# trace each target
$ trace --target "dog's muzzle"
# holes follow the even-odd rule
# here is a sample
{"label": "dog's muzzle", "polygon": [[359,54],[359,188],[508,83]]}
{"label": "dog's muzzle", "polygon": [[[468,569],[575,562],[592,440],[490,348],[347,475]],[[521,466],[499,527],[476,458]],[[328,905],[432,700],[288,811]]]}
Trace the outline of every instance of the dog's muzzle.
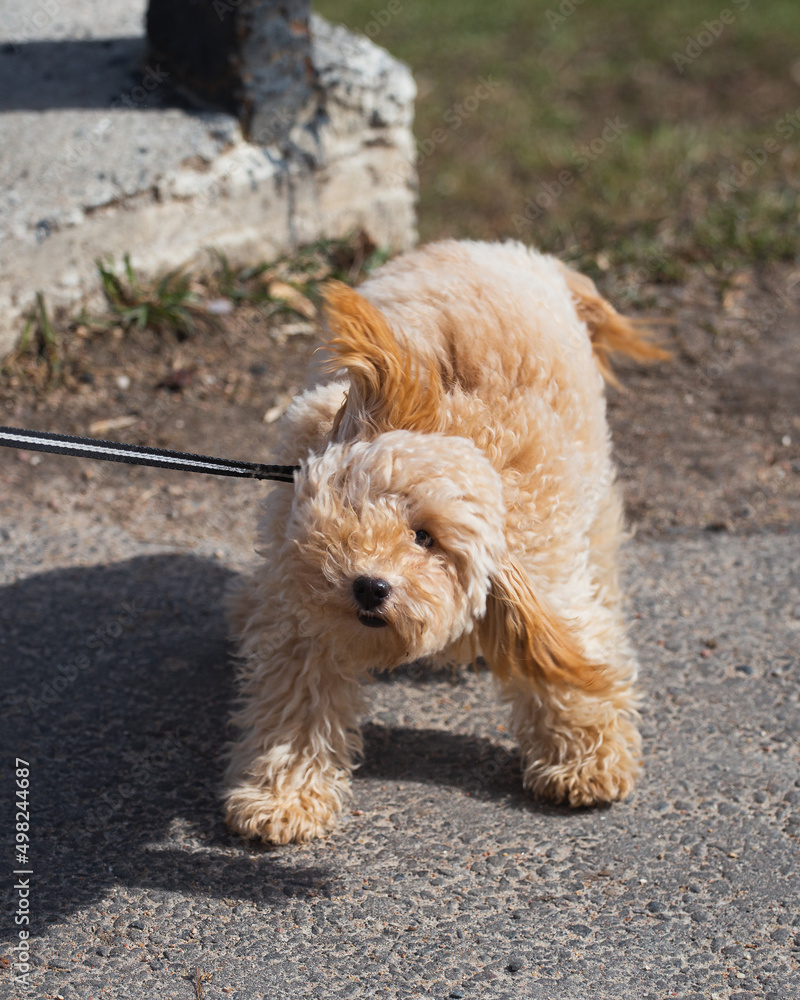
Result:
{"label": "dog's muzzle", "polygon": [[359,606],[358,617],[360,622],[366,626],[376,628],[385,627],[388,623],[382,616],[379,610],[391,593],[392,587],[385,579],[362,576],[354,580],[352,588],[354,598]]}

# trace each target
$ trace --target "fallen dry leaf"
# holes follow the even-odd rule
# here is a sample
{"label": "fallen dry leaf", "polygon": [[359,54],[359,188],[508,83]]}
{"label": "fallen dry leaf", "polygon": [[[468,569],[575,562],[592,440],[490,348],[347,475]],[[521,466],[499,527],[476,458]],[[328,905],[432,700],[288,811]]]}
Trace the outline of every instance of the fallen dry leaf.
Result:
{"label": "fallen dry leaf", "polygon": [[135,425],[141,419],[137,416],[130,415],[117,417],[101,419],[92,422],[89,426],[89,435],[97,435],[107,433],[108,431],[126,428]]}
{"label": "fallen dry leaf", "polygon": [[271,281],[268,286],[268,294],[273,299],[278,299],[286,303],[292,310],[309,319],[315,318],[317,314],[316,307],[303,293],[288,283],[280,281]]}

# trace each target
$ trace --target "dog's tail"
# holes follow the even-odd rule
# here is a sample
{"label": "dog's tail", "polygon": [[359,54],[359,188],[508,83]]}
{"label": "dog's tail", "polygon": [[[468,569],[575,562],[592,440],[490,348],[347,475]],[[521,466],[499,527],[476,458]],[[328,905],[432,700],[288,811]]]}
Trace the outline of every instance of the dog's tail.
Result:
{"label": "dog's tail", "polygon": [[627,355],[637,361],[646,362],[670,359],[670,353],[652,341],[646,322],[630,319],[618,313],[610,303],[601,296],[592,280],[582,274],[562,265],[563,272],[570,292],[574,300],[578,317],[587,324],[597,365],[606,381],[615,385],[619,384],[610,363],[610,357],[618,353]]}

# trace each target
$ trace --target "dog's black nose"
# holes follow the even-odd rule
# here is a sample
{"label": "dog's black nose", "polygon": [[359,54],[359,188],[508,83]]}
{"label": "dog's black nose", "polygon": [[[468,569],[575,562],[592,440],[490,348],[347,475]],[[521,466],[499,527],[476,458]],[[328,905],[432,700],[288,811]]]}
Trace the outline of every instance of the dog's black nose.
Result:
{"label": "dog's black nose", "polygon": [[379,607],[392,591],[391,585],[385,579],[362,576],[353,581],[353,594],[360,607],[367,611],[371,611]]}

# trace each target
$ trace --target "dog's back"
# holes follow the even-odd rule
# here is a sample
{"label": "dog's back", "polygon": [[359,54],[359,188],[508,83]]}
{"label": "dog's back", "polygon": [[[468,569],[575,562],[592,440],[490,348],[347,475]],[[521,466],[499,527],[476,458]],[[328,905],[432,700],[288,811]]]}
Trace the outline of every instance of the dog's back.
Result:
{"label": "dog's back", "polygon": [[613,382],[608,356],[620,352],[642,362],[668,356],[648,340],[642,327],[619,314],[599,293],[591,280],[551,257],[513,241],[502,244],[451,240],[433,244],[394,260],[358,290],[390,320],[397,335],[422,359],[433,353],[446,378],[480,395],[484,386],[491,392],[498,391],[498,376],[504,380],[506,391],[548,380],[556,374],[559,359],[570,353],[571,364],[582,370],[588,357],[586,331],[598,366],[605,377]]}

